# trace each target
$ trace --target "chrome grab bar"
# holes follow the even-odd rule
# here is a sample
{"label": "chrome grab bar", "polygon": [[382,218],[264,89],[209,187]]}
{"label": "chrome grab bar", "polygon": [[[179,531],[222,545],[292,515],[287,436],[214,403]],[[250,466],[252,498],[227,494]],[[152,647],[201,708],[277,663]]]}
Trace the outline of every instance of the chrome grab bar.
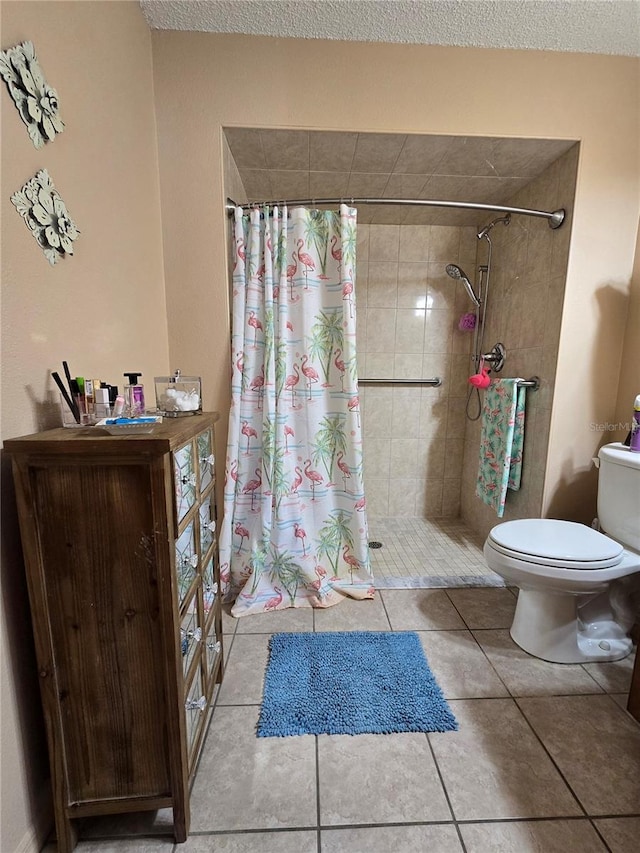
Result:
{"label": "chrome grab bar", "polygon": [[442,385],[442,380],[438,377],[428,379],[380,378],[358,378],[358,384],[399,384],[422,385],[427,385],[436,387]]}
{"label": "chrome grab bar", "polygon": [[[441,385],[443,381],[438,377],[430,379],[405,379],[383,378],[358,378],[358,384],[398,384],[421,385],[427,385],[437,387]],[[518,387],[525,387],[534,390],[538,390],[540,382],[539,377],[535,376],[527,380],[522,380],[518,382]]]}
{"label": "chrome grab bar", "polygon": [[522,380],[517,383],[518,387],[523,387],[530,388],[535,391],[539,389],[540,382],[539,377],[534,376],[527,380]]}

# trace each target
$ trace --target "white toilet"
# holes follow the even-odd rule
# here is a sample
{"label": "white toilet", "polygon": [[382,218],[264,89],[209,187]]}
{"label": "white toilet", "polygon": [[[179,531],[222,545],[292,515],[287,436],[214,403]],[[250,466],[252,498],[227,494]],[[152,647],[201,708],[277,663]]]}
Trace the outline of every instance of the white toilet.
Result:
{"label": "white toilet", "polygon": [[567,521],[544,519],[525,519],[501,523],[491,530],[484,546],[484,555],[490,568],[519,589],[518,601],[510,634],[514,641],[527,652],[544,660],[561,663],[620,660],[630,653],[633,641],[626,635],[635,620],[632,599],[640,587],[640,456],[619,443],[603,446],[599,452],[598,518],[605,535],[585,525]]}

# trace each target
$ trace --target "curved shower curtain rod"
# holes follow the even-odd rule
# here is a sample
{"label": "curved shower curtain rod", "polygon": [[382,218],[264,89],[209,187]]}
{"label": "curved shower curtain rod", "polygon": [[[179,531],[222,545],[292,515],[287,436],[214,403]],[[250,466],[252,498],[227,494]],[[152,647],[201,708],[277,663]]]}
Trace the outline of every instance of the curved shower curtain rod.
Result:
{"label": "curved shower curtain rod", "polygon": [[437,200],[361,198],[344,197],[342,198],[316,198],[268,201],[237,205],[231,199],[227,199],[225,207],[230,216],[236,207],[248,210],[265,206],[272,207],[278,205],[294,206],[311,204],[316,205],[320,204],[324,205],[344,203],[354,205],[370,204],[389,205],[404,205],[469,209],[485,211],[493,211],[544,218],[548,220],[549,227],[555,230],[563,224],[566,214],[565,209],[560,209],[550,212],[531,209],[481,203]]}

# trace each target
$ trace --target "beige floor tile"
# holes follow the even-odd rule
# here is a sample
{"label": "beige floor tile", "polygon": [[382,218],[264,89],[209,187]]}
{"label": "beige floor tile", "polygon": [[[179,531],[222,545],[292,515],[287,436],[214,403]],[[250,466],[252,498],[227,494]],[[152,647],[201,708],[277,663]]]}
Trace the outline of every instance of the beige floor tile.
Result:
{"label": "beige floor tile", "polygon": [[[171,852],[175,843],[172,837],[160,838],[150,839],[123,839],[108,841],[92,841],[80,842],[75,849],[79,853],[155,853],[161,851]],[[44,849],[43,853],[54,853],[57,849],[57,845],[52,845]]]}
{"label": "beige floor tile", "polygon": [[628,693],[611,693],[610,696],[616,703],[618,705],[626,711],[628,702]]}
{"label": "beige floor tile", "polygon": [[568,853],[573,850],[582,853],[605,853],[606,848],[588,820],[547,820],[543,821],[467,824],[460,825],[460,830],[468,853],[535,853]]}
{"label": "beige floor tile", "polygon": [[389,853],[394,850],[398,853],[424,853],[428,851],[435,853],[461,853],[462,849],[456,829],[453,825],[436,825],[432,826],[399,826],[387,827],[383,826],[355,828],[335,830],[323,830],[321,834],[322,853]]}
{"label": "beige floor tile", "polygon": [[398,577],[405,578],[446,576],[487,575],[499,581],[499,577],[488,569],[482,553],[481,544],[474,533],[458,519],[440,519],[436,522],[417,517],[397,518],[378,518],[369,516],[370,539],[382,541],[383,549],[370,551],[376,580],[382,582],[387,578]]}
{"label": "beige floor tile", "polygon": [[580,664],[559,664],[547,662],[532,656],[523,651],[511,638],[508,630],[479,630],[471,632],[513,696],[539,696],[573,694],[602,694],[602,688],[583,668]]}
{"label": "beige floor tile", "polygon": [[244,635],[236,634],[227,658],[227,663],[218,699],[218,705],[257,704],[261,702],[263,690],[265,672],[268,660],[268,644],[270,635],[266,634],[254,635]]}
{"label": "beige floor tile", "polygon": [[581,813],[578,805],[513,700],[506,698],[450,701],[450,706],[459,723],[460,731],[447,733],[433,733],[429,736],[456,818],[462,820],[488,820],[506,818],[572,816]]}
{"label": "beige floor tile", "polygon": [[317,853],[317,830],[307,831],[263,832],[216,835],[192,836],[177,848],[178,853]]}
{"label": "beige floor tile", "polygon": [[595,825],[601,833],[608,845],[612,853],[636,853],[640,847],[640,817],[631,817],[629,818],[620,818],[602,819],[594,821]]}
{"label": "beige floor tile", "polygon": [[387,631],[391,629],[379,594],[377,594],[375,599],[362,600],[346,599],[340,603],[329,608],[315,610],[315,628],[316,632],[335,631]]}
{"label": "beige floor tile", "polygon": [[244,616],[238,619],[238,634],[257,633],[293,632],[313,632],[313,608],[288,608],[288,609],[267,613]]}
{"label": "beige floor tile", "polygon": [[196,832],[209,832],[216,830],[303,828],[317,826],[315,740],[312,736],[276,738],[257,738],[255,732],[259,709],[255,707],[217,707],[202,754],[199,768],[191,795],[191,831]]}
{"label": "beige floor tile", "polygon": [[610,815],[640,813],[640,785],[638,781],[638,769],[640,765],[640,726],[607,696],[600,695],[519,699],[518,704],[551,755],[589,815]]}
{"label": "beige floor tile", "polygon": [[434,630],[465,629],[464,623],[456,611],[444,590],[438,589],[412,589],[410,590],[385,590],[380,593],[389,617],[393,630]]}
{"label": "beige floor tile", "polygon": [[478,645],[470,631],[419,632],[421,642],[431,669],[446,698],[448,699],[506,697],[509,693]]}
{"label": "beige floor tile", "polygon": [[635,658],[635,654],[633,653],[626,658],[620,661],[610,662],[598,662],[583,664],[585,669],[602,687],[607,693],[628,693],[630,688]]}
{"label": "beige floor tile", "polygon": [[476,629],[487,628],[494,629],[511,628],[517,600],[510,590],[505,588],[484,588],[482,589],[454,589],[448,590],[448,595],[459,612],[469,629]]}
{"label": "beige floor tile", "polygon": [[425,821],[447,821],[452,819],[438,776],[425,734],[403,733],[383,735],[334,736],[322,735],[318,737],[318,763],[319,769],[321,825],[330,825]]}
{"label": "beige floor tile", "polygon": [[233,634],[241,620],[231,616],[229,612],[230,607],[224,605],[222,612],[222,624],[223,634]]}

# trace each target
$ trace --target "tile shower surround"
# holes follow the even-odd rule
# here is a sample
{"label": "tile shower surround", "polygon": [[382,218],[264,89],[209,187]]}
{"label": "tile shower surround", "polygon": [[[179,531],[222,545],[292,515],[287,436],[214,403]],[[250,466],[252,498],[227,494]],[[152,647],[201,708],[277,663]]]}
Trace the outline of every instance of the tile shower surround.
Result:
{"label": "tile shower surround", "polygon": [[[477,265],[486,259],[486,246],[477,244],[476,228],[435,225],[363,225],[362,215],[358,229],[358,337],[360,376],[407,378],[441,376],[442,387],[361,387],[367,497],[371,516],[439,518],[461,518],[482,541],[496,521],[495,513],[475,498],[480,424],[464,419],[473,334],[457,330],[459,316],[473,307],[460,284],[445,276],[446,263],[458,263],[476,283]],[[486,349],[500,339],[507,345],[508,359],[504,375],[540,376],[541,389],[528,395],[524,477],[521,491],[509,493],[505,519],[540,515],[575,187],[578,152],[576,144],[536,179],[506,202],[510,205],[546,209],[567,208],[567,220],[559,231],[551,231],[544,220],[514,216],[509,227],[497,226],[491,234],[494,247],[490,300],[485,338]],[[239,201],[245,194],[232,157],[226,157],[227,181]]]}
{"label": "tile shower surround", "polygon": [[[548,210],[567,209],[567,219],[560,229],[551,231],[545,220],[530,217],[514,216],[509,227],[497,226],[491,232],[493,243],[493,262],[485,338],[486,349],[501,340],[507,349],[507,362],[502,375],[529,377],[536,374],[540,379],[540,390],[527,393],[522,487],[518,492],[508,492],[503,520],[541,516],[542,499],[562,316],[579,146],[575,145],[536,179],[509,200],[508,205]],[[495,513],[475,496],[480,428],[479,422],[467,422],[464,437],[464,460],[462,470],[461,517],[482,539],[497,522]]]}
{"label": "tile shower surround", "polygon": [[[496,521],[495,513],[475,496],[481,421],[467,421],[465,411],[473,334],[456,328],[461,315],[473,308],[461,284],[446,276],[445,265],[457,262],[476,284],[478,264],[486,262],[486,243],[477,241],[475,228],[431,225],[358,225],[358,347],[360,376],[375,378],[442,378],[443,386],[361,386],[365,481],[369,511],[372,516],[440,518],[460,517],[483,539]],[[484,350],[501,340],[508,350],[504,376],[540,376],[540,391],[528,392],[524,475],[520,492],[510,492],[504,519],[540,516],[567,264],[578,154],[577,144],[508,201],[508,205],[551,210],[565,206],[568,218],[562,228],[552,232],[545,220],[514,215],[508,228],[500,225],[492,230],[493,256]]]}
{"label": "tile shower surround", "polygon": [[[172,843],[170,810],[93,819],[83,822],[77,853],[388,853],[488,853],[494,851],[561,853],[636,853],[640,834],[640,726],[625,710],[634,657],[619,662],[568,665],[547,663],[527,655],[508,637],[516,600],[512,589],[383,590],[374,601],[346,602],[326,610],[287,610],[235,620],[225,615],[223,623],[227,664],[191,797],[191,835],[185,844]],[[461,727],[456,733],[257,738],[255,733],[271,631],[416,630],[432,669]]]}
{"label": "tile shower surround", "polygon": [[357,317],[357,341],[359,376],[373,378],[442,378],[442,386],[360,386],[364,449],[364,474],[369,514],[376,516],[400,516],[455,517],[459,515],[465,418],[464,414],[473,334],[457,330],[459,316],[473,307],[460,284],[446,275],[445,266],[455,262],[474,277],[477,239],[474,228],[430,225],[371,225],[358,226]]}

